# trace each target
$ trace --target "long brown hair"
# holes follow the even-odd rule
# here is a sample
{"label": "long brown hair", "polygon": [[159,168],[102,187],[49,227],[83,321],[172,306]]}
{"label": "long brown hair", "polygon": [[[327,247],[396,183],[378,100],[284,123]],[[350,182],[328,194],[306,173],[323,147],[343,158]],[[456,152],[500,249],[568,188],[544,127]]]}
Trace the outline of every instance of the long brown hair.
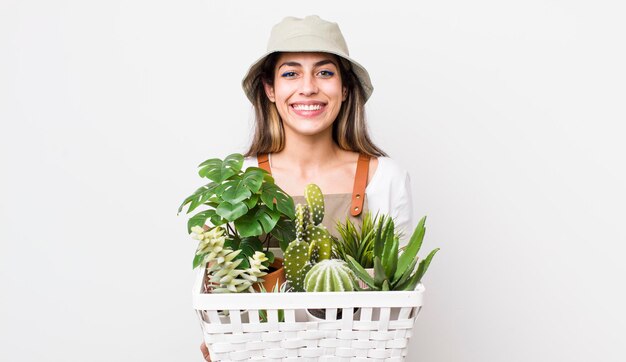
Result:
{"label": "long brown hair", "polygon": [[[342,104],[337,118],[333,123],[332,136],[334,141],[341,149],[365,154],[375,157],[388,155],[373,143],[368,133],[364,108],[365,102],[365,94],[355,74],[351,69],[349,62],[337,56],[342,82],[347,91],[346,99]],[[250,146],[245,156],[255,156],[260,153],[273,153],[280,152],[285,146],[285,136],[283,124],[274,103],[269,100],[264,91],[263,82],[273,86],[275,66],[280,53],[276,52],[269,55],[260,68],[255,78],[252,82],[255,116],[255,129]]]}

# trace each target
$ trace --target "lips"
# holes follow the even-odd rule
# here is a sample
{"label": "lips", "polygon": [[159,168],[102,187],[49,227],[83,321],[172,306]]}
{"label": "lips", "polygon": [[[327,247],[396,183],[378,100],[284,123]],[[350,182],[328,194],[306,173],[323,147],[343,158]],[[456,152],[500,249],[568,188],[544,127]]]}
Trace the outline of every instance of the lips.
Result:
{"label": "lips", "polygon": [[312,117],[316,116],[320,114],[325,110],[326,104],[322,102],[310,101],[306,102],[295,102],[290,104],[290,108],[298,115],[304,117]]}

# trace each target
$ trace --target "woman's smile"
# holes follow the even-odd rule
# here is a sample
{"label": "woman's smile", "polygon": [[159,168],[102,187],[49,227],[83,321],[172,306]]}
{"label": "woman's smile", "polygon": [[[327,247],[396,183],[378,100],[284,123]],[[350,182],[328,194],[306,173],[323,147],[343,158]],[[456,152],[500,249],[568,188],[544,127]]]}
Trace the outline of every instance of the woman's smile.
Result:
{"label": "woman's smile", "polygon": [[331,54],[323,53],[283,53],[278,57],[274,74],[274,81],[272,85],[266,84],[265,90],[268,97],[275,105],[284,127],[287,132],[310,136],[317,135],[330,130],[338,115],[345,97],[345,90],[343,86],[337,58]]}
{"label": "woman's smile", "polygon": [[306,117],[306,118],[318,116],[324,112],[326,104],[322,102],[312,101],[306,101],[304,102],[296,102],[291,104],[290,106],[293,112],[302,117]]}

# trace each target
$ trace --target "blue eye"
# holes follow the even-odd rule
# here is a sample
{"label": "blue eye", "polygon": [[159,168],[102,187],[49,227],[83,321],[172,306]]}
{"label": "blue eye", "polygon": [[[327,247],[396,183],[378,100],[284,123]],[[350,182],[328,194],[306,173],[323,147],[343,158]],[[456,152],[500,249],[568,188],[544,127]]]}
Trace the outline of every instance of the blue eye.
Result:
{"label": "blue eye", "polygon": [[319,72],[319,74],[320,76],[328,78],[333,76],[335,73],[331,71],[327,70],[323,70]]}
{"label": "blue eye", "polygon": [[296,73],[292,71],[288,71],[290,72],[286,72],[281,75],[283,77],[289,78],[294,77],[295,77]]}

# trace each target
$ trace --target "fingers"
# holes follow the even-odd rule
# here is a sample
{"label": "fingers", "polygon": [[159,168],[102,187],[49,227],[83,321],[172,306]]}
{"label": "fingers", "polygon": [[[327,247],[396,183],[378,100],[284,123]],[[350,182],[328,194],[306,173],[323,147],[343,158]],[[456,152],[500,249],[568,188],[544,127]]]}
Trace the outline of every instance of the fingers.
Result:
{"label": "fingers", "polygon": [[204,358],[207,362],[211,362],[210,354],[209,353],[208,349],[205,344],[204,342],[203,342],[200,347],[202,353]]}

